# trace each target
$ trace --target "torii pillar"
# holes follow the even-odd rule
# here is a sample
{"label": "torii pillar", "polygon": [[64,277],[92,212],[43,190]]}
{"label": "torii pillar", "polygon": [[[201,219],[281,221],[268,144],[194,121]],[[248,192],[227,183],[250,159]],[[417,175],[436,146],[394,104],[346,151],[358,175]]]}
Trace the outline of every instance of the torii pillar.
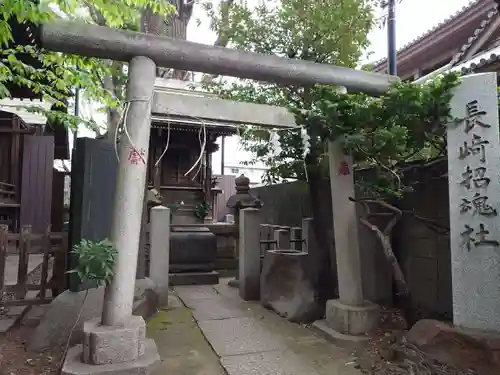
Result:
{"label": "torii pillar", "polygon": [[151,110],[156,72],[156,64],[148,57],[133,57],[129,64],[127,92],[127,108],[124,125],[127,129],[119,144],[119,162],[111,235],[111,239],[118,251],[112,282],[106,286],[102,318],[84,322],[84,335],[83,344],[69,350],[62,369],[62,375],[103,374],[148,374],[161,361],[155,342],[145,337],[146,328],[144,318],[132,315],[135,283],[144,197],[151,122]]}
{"label": "torii pillar", "polygon": [[[314,326],[329,335],[337,337],[339,333],[348,341],[360,341],[369,338],[365,335],[378,326],[380,314],[380,309],[378,305],[364,299],[363,293],[358,228],[359,222],[356,212],[356,204],[351,198],[355,198],[355,189],[353,171],[353,157],[345,153],[343,147],[343,137],[328,141],[329,169],[331,192],[336,255],[339,295],[339,299],[326,301],[326,320],[316,321]],[[346,94],[346,89],[342,87],[339,91]]]}

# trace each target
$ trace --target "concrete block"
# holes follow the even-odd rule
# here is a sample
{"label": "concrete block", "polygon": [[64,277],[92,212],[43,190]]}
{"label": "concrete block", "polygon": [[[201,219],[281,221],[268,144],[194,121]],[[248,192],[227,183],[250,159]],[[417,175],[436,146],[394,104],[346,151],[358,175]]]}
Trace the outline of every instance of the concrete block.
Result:
{"label": "concrete block", "polygon": [[83,357],[83,361],[90,364],[99,365],[114,363],[119,363],[133,361],[140,357],[144,352],[143,343],[145,339],[145,322],[143,318],[138,316],[132,316],[128,322],[124,325],[119,327],[113,326],[105,326],[100,324],[100,320],[92,320],[84,323]]}
{"label": "concrete block", "polygon": [[88,364],[81,361],[83,349],[81,345],[74,347],[69,350],[61,372],[62,375],[149,375],[154,371],[161,360],[154,340],[146,339],[144,353],[134,361],[99,365]]}
{"label": "concrete block", "polygon": [[362,306],[352,306],[341,303],[339,300],[328,300],[326,306],[326,320],[329,326],[340,333],[352,335],[363,335],[373,330],[378,326],[380,315],[380,306],[366,300]]}

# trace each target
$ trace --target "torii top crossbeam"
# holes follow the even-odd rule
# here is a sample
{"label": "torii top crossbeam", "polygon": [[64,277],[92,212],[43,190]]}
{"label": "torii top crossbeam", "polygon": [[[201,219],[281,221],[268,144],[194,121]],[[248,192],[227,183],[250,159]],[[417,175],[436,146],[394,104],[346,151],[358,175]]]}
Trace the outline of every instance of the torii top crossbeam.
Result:
{"label": "torii top crossbeam", "polygon": [[150,57],[158,66],[169,68],[224,75],[285,84],[306,85],[320,84],[341,86],[345,87],[351,92],[363,92],[371,94],[379,94],[387,91],[391,83],[398,80],[398,77],[364,71],[294,59],[285,58],[212,46],[148,34],[127,31],[69,21],[61,21],[42,25],[38,37],[41,47],[54,51],[121,61],[129,61],[136,56]]}

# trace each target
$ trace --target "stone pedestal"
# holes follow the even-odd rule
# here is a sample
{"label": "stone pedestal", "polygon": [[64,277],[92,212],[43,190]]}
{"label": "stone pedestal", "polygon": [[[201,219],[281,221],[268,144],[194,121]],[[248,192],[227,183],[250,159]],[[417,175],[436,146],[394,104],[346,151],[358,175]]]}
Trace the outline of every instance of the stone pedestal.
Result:
{"label": "stone pedestal", "polygon": [[189,226],[187,227],[173,227],[170,238],[170,267],[169,265],[170,276],[169,285],[194,285],[217,284],[219,280],[219,275],[215,270],[215,263],[217,255],[217,240],[215,235],[206,227],[201,226],[199,227]]}
{"label": "stone pedestal", "polygon": [[355,306],[343,304],[340,300],[328,300],[326,306],[326,321],[329,326],[342,334],[351,335],[362,335],[371,331],[378,326],[380,315],[380,309],[378,305],[371,302],[367,301],[361,306]]}
{"label": "stone pedestal", "polygon": [[[240,210],[247,208],[262,208],[262,202],[257,198],[250,194],[250,180],[246,177],[244,175],[240,175],[235,181],[236,187],[236,194],[230,197],[226,205],[227,207],[231,209],[232,215],[234,215],[234,219],[237,226],[239,226],[239,218]],[[236,278],[229,281],[228,284],[229,286],[238,288],[239,286],[238,275]],[[237,241],[235,256],[237,259],[239,256],[239,241]]]}
{"label": "stone pedestal", "polygon": [[284,229],[278,229],[274,230],[274,235],[273,237],[276,242],[275,245],[275,249],[278,250],[284,249],[285,250],[291,249],[290,236],[290,231],[291,230],[287,229],[282,228]]}
{"label": "stone pedestal", "polygon": [[238,284],[240,297],[246,301],[254,301],[259,300],[260,296],[260,235],[260,210],[255,208],[247,208],[240,211],[239,230],[239,271],[238,269],[239,280]]}
{"label": "stone pedestal", "polygon": [[168,306],[169,272],[170,237],[170,209],[163,206],[158,206],[151,209],[150,242],[150,277],[155,282],[159,299],[160,306]]}
{"label": "stone pedestal", "polygon": [[125,324],[118,326],[106,326],[101,324],[99,319],[84,322],[84,335],[83,344],[69,350],[62,371],[62,375],[90,375],[111,374],[115,375],[150,374],[161,360],[154,341],[145,338],[146,325],[143,318],[139,316],[132,316]]}

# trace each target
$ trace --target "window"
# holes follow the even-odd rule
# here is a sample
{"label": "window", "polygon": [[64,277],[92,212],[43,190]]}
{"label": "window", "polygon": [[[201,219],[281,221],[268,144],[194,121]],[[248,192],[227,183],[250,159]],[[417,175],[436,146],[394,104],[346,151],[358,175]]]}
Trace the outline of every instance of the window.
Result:
{"label": "window", "polygon": [[235,174],[239,173],[239,169],[237,168],[231,168],[231,173],[235,173]]}

